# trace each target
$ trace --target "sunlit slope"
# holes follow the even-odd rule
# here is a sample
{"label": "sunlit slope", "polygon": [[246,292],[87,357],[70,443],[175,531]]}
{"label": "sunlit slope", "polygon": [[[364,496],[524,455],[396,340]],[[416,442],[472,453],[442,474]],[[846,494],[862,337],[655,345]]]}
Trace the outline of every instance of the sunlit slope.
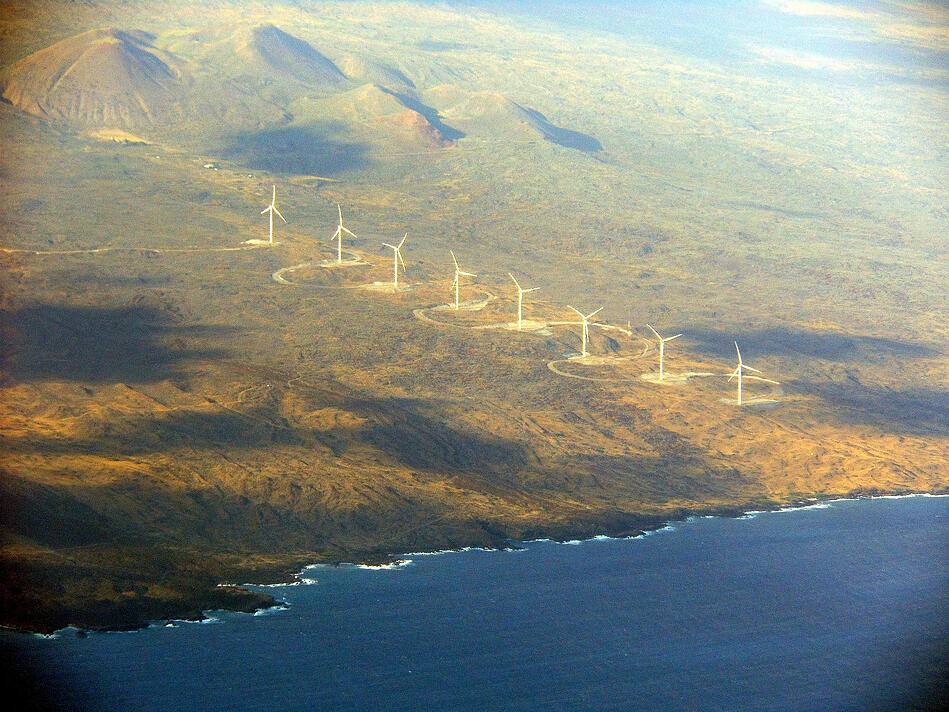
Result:
{"label": "sunlit slope", "polygon": [[379,85],[393,91],[412,92],[416,89],[415,83],[402,71],[395,67],[371,58],[350,53],[345,53],[337,57],[337,67],[349,78],[359,82]]}
{"label": "sunlit slope", "polygon": [[441,116],[446,122],[477,139],[489,141],[544,139],[562,146],[588,152],[600,151],[602,147],[596,139],[583,133],[555,126],[538,111],[524,107],[496,92],[481,91],[471,92],[455,85],[438,85],[424,95],[439,111]]}
{"label": "sunlit slope", "polygon": [[[271,24],[247,21],[154,35],[113,29],[84,32],[30,55],[3,70],[2,96],[28,113],[76,128],[142,129],[152,138],[237,158],[253,167],[300,174],[335,174],[373,166],[401,171],[409,161],[406,151],[443,147],[465,136],[476,142],[510,144],[541,139],[591,154],[603,149],[596,137],[556,125],[536,109],[522,106],[498,92],[482,90],[476,79],[468,87],[452,84],[423,87],[396,66],[364,54],[342,51],[327,41],[327,50],[339,58],[342,69],[308,42]],[[439,70],[439,60],[419,54],[413,66],[423,77],[455,77]],[[336,145],[374,154],[371,162],[354,159]],[[421,61],[429,62],[431,71],[421,69]]]}
{"label": "sunlit slope", "polygon": [[146,33],[125,31],[111,28],[83,33],[28,56],[4,70],[0,82],[0,93],[6,101],[33,115],[80,126],[108,126],[120,128],[134,128],[178,119],[188,83],[181,61],[151,45],[152,36]]}
{"label": "sunlit slope", "polygon": [[329,94],[352,86],[334,63],[306,41],[270,23],[256,23],[251,21],[217,25],[170,33],[160,38],[162,44],[202,69],[204,73],[234,82],[243,89],[276,100],[284,99],[290,89],[315,94]]}

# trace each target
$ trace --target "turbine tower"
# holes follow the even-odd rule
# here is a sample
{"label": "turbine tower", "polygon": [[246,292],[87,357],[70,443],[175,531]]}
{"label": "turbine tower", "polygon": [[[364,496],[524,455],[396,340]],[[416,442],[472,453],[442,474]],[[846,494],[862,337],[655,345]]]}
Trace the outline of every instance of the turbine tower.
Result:
{"label": "turbine tower", "polygon": [[397,246],[387,243],[382,243],[386,246],[394,250],[394,286],[398,288],[398,270],[400,261],[404,272],[405,268],[405,265],[401,255],[401,249],[407,238],[407,231]]}
{"label": "turbine tower", "polygon": [[451,249],[450,252],[454,265],[455,271],[454,281],[452,285],[455,292],[455,310],[459,310],[459,292],[460,276],[478,276],[475,274],[461,271],[459,267],[456,259]]}
{"label": "turbine tower", "polygon": [[525,289],[521,288],[513,274],[509,273],[509,275],[514,282],[517,288],[518,294],[518,330],[521,330],[522,318],[522,298],[524,294],[539,290],[539,288],[535,288]]}
{"label": "turbine tower", "polygon": [[269,243],[273,245],[273,216],[275,212],[286,224],[287,222],[275,205],[275,198],[276,190],[274,184],[272,198],[270,205],[265,208],[260,214],[269,213]]}
{"label": "turbine tower", "polygon": [[742,404],[742,369],[754,372],[760,373],[760,371],[744,364],[742,360],[737,341],[734,342],[738,358],[738,364],[734,371],[731,374],[728,380],[730,382],[737,376],[738,393],[737,402],[738,406]]}
{"label": "turbine tower", "polygon": [[587,351],[586,347],[588,338],[588,320],[601,311],[605,307],[601,307],[587,315],[583,315],[579,310],[569,305],[567,306],[582,318],[582,352],[581,357],[584,358],[587,356]]}
{"label": "turbine tower", "polygon": [[651,325],[647,324],[647,326],[655,335],[659,342],[659,352],[660,356],[659,373],[659,380],[663,381],[663,374],[664,346],[665,342],[670,341],[683,335],[681,333],[670,337],[663,338]]}
{"label": "turbine tower", "polygon": [[354,238],[358,237],[355,234],[343,225],[343,220],[341,212],[341,207],[338,203],[339,223],[336,231],[330,241],[334,240],[338,240],[338,264],[341,264],[342,260],[341,242],[342,238],[342,233],[346,232]]}

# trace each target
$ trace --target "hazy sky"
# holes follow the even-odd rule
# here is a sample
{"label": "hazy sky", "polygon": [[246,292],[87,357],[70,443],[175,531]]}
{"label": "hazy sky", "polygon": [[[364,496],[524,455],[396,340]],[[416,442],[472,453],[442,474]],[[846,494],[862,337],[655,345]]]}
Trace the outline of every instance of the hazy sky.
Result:
{"label": "hazy sky", "polygon": [[905,3],[890,2],[806,0],[640,0],[617,2],[598,0],[521,0],[515,4],[496,0],[433,0],[432,4],[469,7],[510,15],[519,15],[590,30],[633,35],[658,45],[673,47],[690,55],[722,62],[751,62],[785,72],[830,74],[842,81],[908,81],[949,86],[949,2]]}

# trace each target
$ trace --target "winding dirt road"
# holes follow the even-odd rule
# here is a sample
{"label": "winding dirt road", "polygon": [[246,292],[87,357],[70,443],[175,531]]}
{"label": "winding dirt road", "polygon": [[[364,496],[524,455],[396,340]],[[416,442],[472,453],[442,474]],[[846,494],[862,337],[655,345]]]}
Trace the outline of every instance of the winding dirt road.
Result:
{"label": "winding dirt road", "polygon": [[71,250],[33,250],[10,248],[0,248],[0,252],[8,254],[22,254],[35,256],[95,254],[110,252],[138,252],[155,254],[174,253],[192,253],[229,252],[250,250],[277,246],[266,243],[262,244],[244,245],[232,247],[208,248],[158,248],[136,247],[107,247]]}

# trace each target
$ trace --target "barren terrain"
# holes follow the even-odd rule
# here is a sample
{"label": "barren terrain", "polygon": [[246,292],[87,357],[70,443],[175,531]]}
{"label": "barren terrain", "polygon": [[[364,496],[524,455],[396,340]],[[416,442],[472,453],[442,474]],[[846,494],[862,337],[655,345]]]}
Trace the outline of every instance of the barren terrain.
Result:
{"label": "barren terrain", "polygon": [[[430,4],[344,3],[174,12],[157,3],[76,5],[14,4],[3,22],[0,121],[0,248],[2,623],[22,628],[123,627],[218,607],[252,607],[267,601],[219,583],[284,579],[309,562],[386,558],[405,551],[634,531],[692,512],[740,512],[818,497],[946,490],[949,485],[949,282],[946,139],[947,73],[922,63],[898,82],[824,68],[777,72],[728,58],[700,58],[648,38]],[[871,32],[895,32],[920,53],[949,51],[945,17],[921,4],[878,16]],[[745,378],[745,406],[735,405],[734,339],[747,363],[778,384]],[[273,184],[287,224],[275,224],[275,247],[244,242],[266,237],[266,208]],[[568,303],[586,312],[605,306],[590,325],[590,357],[579,359],[580,327]],[[658,350],[645,322],[683,336],[665,347],[665,380],[657,383]],[[344,264],[335,266],[337,203],[357,238],[344,240]],[[392,243],[408,230],[399,290],[392,290]],[[507,273],[540,291],[524,296],[524,330],[516,331],[517,294]],[[467,272],[454,310],[450,248]]]}

